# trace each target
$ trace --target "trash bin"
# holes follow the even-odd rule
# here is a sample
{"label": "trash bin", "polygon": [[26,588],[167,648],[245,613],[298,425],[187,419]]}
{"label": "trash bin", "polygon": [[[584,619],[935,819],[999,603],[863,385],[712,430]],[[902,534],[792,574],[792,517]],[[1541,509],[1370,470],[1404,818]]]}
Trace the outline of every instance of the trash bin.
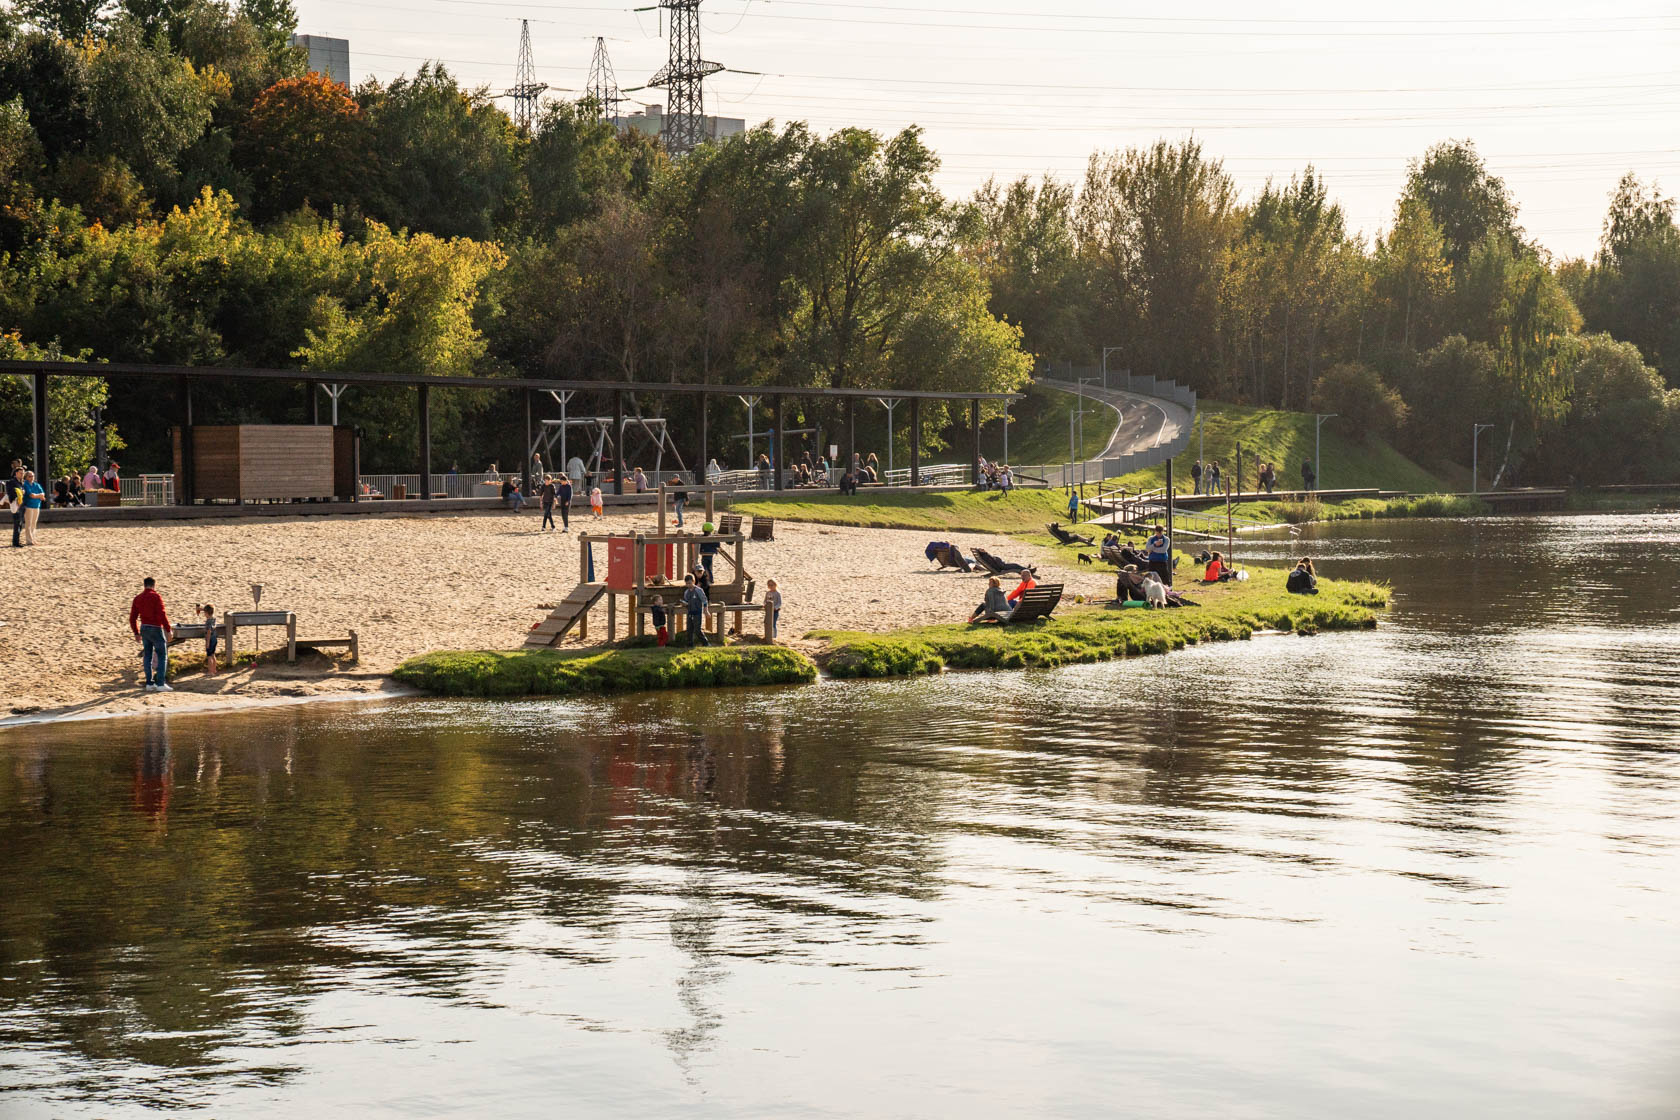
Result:
{"label": "trash bin", "polygon": [[393,500],[403,500],[407,498],[406,484],[400,483],[394,483],[392,487],[392,494]]}

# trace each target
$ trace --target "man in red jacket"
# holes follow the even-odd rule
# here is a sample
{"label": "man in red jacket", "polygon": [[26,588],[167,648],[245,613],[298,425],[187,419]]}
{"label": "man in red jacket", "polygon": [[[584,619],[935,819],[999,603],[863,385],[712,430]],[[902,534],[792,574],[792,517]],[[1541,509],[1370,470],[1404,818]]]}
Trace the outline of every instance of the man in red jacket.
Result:
{"label": "man in red jacket", "polygon": [[143,646],[142,664],[145,690],[149,692],[173,691],[166,681],[168,652],[168,642],[173,632],[163,601],[155,589],[155,579],[147,576],[143,581],[143,591],[132,600],[129,622],[132,634]]}

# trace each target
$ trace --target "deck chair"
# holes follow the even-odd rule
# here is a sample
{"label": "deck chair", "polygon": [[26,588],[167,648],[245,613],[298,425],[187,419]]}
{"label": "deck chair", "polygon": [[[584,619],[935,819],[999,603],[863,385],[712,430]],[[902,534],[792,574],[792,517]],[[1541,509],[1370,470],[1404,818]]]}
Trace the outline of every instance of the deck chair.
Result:
{"label": "deck chair", "polygon": [[752,518],[750,539],[754,541],[774,541],[774,535],[775,519],[756,515]]}
{"label": "deck chair", "polygon": [[1059,603],[1063,593],[1063,584],[1040,584],[1022,593],[1007,620],[1006,625],[1014,625],[1043,618],[1048,618]]}
{"label": "deck chair", "polygon": [[742,519],[739,514],[724,514],[719,517],[716,529],[718,534],[723,535],[735,534],[740,532]]}
{"label": "deck chair", "polygon": [[937,563],[941,569],[953,568],[963,572],[972,572],[975,567],[974,563],[963,556],[958,547],[947,542],[931,542],[927,551],[930,560]]}
{"label": "deck chair", "polygon": [[989,573],[994,575],[1017,574],[1024,571],[1030,571],[1036,575],[1036,568],[1002,560],[994,555],[976,546],[973,550],[975,563]]}

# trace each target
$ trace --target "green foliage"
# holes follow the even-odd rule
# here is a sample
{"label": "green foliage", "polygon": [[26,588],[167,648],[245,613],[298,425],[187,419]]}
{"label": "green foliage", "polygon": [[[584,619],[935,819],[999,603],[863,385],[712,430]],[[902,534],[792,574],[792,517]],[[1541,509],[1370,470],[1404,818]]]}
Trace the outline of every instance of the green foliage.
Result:
{"label": "green foliage", "polygon": [[1203,605],[1165,610],[1063,607],[1055,618],[1015,627],[988,625],[939,625],[876,635],[820,631],[810,636],[832,643],[820,659],[827,673],[843,677],[879,677],[936,672],[943,668],[1045,668],[1166,652],[1199,642],[1247,639],[1260,629],[1305,631],[1373,628],[1390,595],[1380,585],[1321,579],[1319,596],[1297,596],[1284,591],[1285,572],[1252,568],[1250,581],[1186,591]]}
{"label": "green foliage", "polygon": [[1680,230],[1675,223],[1675,201],[1659,194],[1654,187],[1646,190],[1631,172],[1619,184],[1606,217],[1601,250],[1594,265],[1576,270],[1571,289],[1590,330],[1605,332],[1638,346],[1646,361],[1662,373],[1670,387],[1680,387]]}
{"label": "green foliage", "polygon": [[91,112],[98,125],[91,143],[96,152],[123,161],[153,194],[173,192],[179,170],[178,158],[201,135],[208,124],[218,85],[226,80],[213,73],[199,74],[188,61],[166,50],[149,45],[132,24],[124,23],[101,43],[87,47],[87,73]]}
{"label": "green foliage", "polygon": [[1270,521],[1282,524],[1302,524],[1325,521],[1406,518],[1459,518],[1485,516],[1493,511],[1488,504],[1478,499],[1446,494],[1431,494],[1401,498],[1360,498],[1335,501],[1259,501],[1235,503],[1232,508],[1233,516],[1259,521]]}
{"label": "green foliage", "polygon": [[991,312],[1000,319],[1023,327],[1023,349],[1041,360],[1081,360],[1089,353],[1082,318],[1087,295],[1073,228],[1076,195],[1072,186],[1046,177],[1036,188],[1025,176],[1000,189],[994,180],[988,180],[973,200],[979,222],[967,248],[989,285]]}
{"label": "green foliage", "polygon": [[344,87],[314,72],[302,76],[283,79],[263,91],[256,99],[240,139],[242,163],[248,168],[257,191],[256,218],[272,218],[308,205],[323,215],[338,207],[358,208],[367,196],[373,134],[363,112]]}
{"label": "green foliage", "polygon": [[1376,371],[1361,363],[1347,362],[1333,366],[1322,375],[1314,386],[1313,403],[1317,411],[1331,414],[1344,421],[1353,432],[1368,436],[1392,437],[1406,421],[1409,409],[1398,393],[1384,383]]}
{"label": "green foliage", "polygon": [[1673,479],[1680,471],[1680,390],[1667,389],[1659,373],[1645,364],[1637,347],[1602,334],[1572,340],[1567,357],[1573,389],[1568,419],[1549,433],[1540,457],[1554,481],[1582,484],[1650,483]]}
{"label": "green foliage", "polygon": [[1473,252],[1491,239],[1507,250],[1515,250],[1520,243],[1520,231],[1516,225],[1516,208],[1501,179],[1489,173],[1471,141],[1447,141],[1431,147],[1421,161],[1411,164],[1403,198],[1422,202],[1443,232],[1446,258],[1457,268],[1468,262]]}
{"label": "green foliage", "polygon": [[103,27],[111,8],[110,0],[15,0],[13,8],[17,17],[30,26],[63,40],[76,41],[99,32]]}
{"label": "green foliage", "polygon": [[[48,411],[49,468],[55,479],[72,470],[79,475],[93,462],[96,448],[95,415],[107,403],[107,384],[103,378],[50,378],[48,384]],[[0,447],[21,449],[32,446],[33,390],[31,380],[23,375],[0,376]],[[90,354],[63,354],[55,347],[42,347],[23,343],[15,334],[0,334],[0,360],[13,361],[89,360]],[[108,450],[121,450],[125,445],[113,424],[104,424]],[[52,479],[43,477],[41,481],[50,492]]]}
{"label": "green foliage", "polygon": [[782,646],[745,644],[727,647],[618,647],[600,651],[437,652],[408,660],[395,669],[392,676],[400,682],[440,695],[481,697],[566,696],[658,689],[803,683],[816,679],[816,666],[804,653]]}

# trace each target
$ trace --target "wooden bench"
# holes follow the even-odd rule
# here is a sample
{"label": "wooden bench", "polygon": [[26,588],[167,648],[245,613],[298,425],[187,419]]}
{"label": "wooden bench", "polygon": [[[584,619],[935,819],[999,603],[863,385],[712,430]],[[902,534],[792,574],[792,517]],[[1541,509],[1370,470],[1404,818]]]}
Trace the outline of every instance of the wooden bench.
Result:
{"label": "wooden bench", "polygon": [[317,651],[329,648],[348,648],[351,663],[359,663],[359,640],[357,631],[351,630],[346,638],[297,639],[296,644],[299,648]]}
{"label": "wooden bench", "polygon": [[[755,611],[763,614],[763,635],[766,641],[771,641],[771,614],[763,603],[744,602],[735,604],[715,603],[710,604],[709,611],[713,617],[713,632],[719,635],[720,639],[725,635],[724,618],[726,612],[732,612],[738,616]],[[745,625],[743,620],[739,625]]]}
{"label": "wooden bench", "polygon": [[1041,584],[1023,592],[1006,622],[1008,625],[1048,618],[1059,603],[1063,593],[1063,584]]}
{"label": "wooden bench", "polygon": [[775,518],[754,515],[752,522],[750,539],[754,541],[761,541],[768,542],[774,540]]}

